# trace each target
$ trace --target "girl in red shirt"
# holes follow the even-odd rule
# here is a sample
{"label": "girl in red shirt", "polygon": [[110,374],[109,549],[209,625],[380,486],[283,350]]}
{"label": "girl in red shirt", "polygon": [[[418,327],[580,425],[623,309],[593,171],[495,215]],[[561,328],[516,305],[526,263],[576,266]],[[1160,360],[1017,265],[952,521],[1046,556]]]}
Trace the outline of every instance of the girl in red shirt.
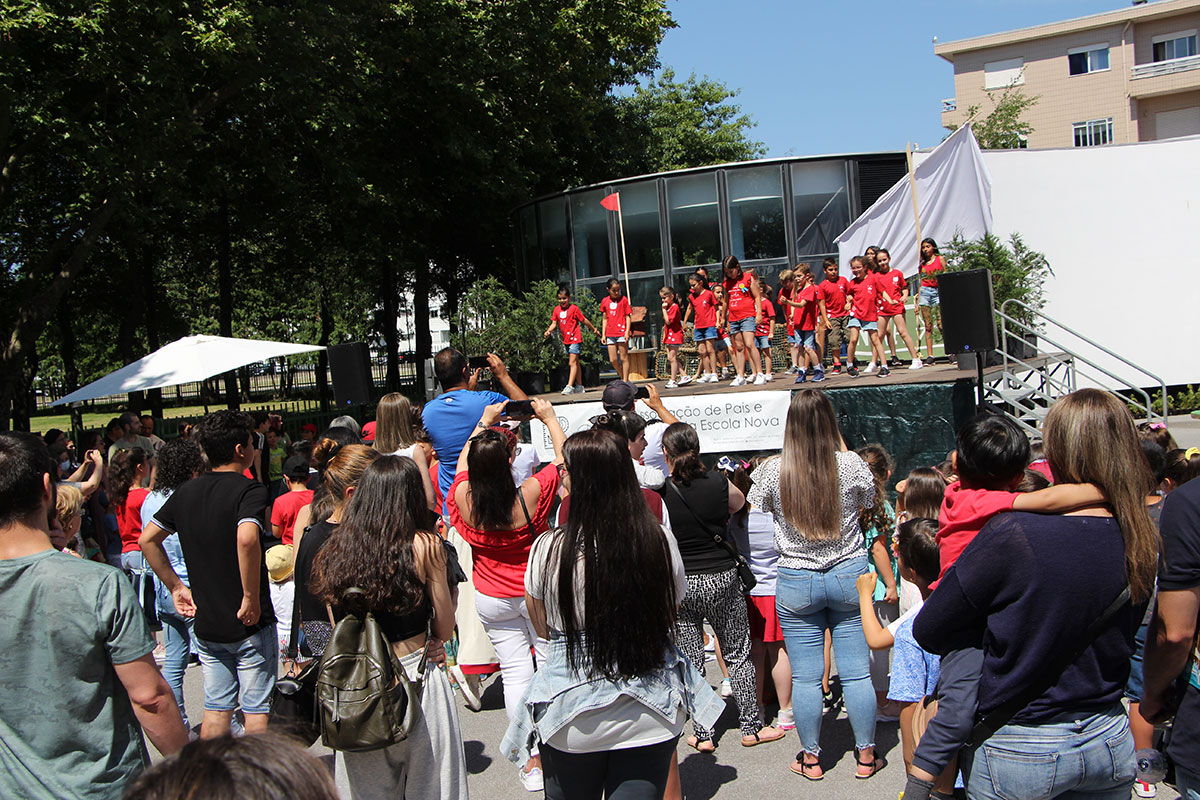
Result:
{"label": "girl in red shirt", "polygon": [[[138,541],[142,532],[141,509],[149,490],[140,486],[148,473],[148,455],[139,448],[116,451],[110,463],[108,470],[108,497],[116,516],[122,545],[121,552],[121,566],[131,578],[143,609],[147,609],[147,592],[151,584],[151,574],[142,555]],[[149,591],[149,601],[153,602],[154,593]]]}
{"label": "girl in red shirt", "polygon": [[771,342],[774,333],[775,319],[775,307],[770,299],[770,287],[760,275],[755,277],[761,298],[762,317],[755,329],[755,341],[756,347],[759,352],[763,368],[763,373],[766,381],[772,380]]}
{"label": "girl in red shirt", "polygon": [[879,317],[880,338],[886,339],[892,355],[889,366],[898,367],[902,363],[896,354],[895,337],[891,329],[892,321],[909,351],[912,360],[909,369],[919,369],[923,366],[916,346],[907,328],[905,317],[905,301],[909,295],[907,280],[899,269],[892,268],[890,264],[890,254],[885,248],[879,248],[877,255],[877,281],[880,291],[878,298],[880,304]]}
{"label": "girl in red shirt", "polygon": [[632,319],[632,308],[628,299],[622,296],[621,283],[615,279],[610,279],[606,285],[608,296],[601,301],[600,305],[604,315],[604,338],[610,361],[621,380],[628,380],[629,372],[628,337]]}
{"label": "girl in red shirt", "polygon": [[931,364],[936,363],[933,353],[933,331],[935,314],[937,327],[941,331],[940,302],[938,286],[938,278],[945,268],[945,264],[939,252],[936,242],[931,238],[926,238],[921,241],[920,250],[921,261],[920,268],[920,286],[918,298],[918,304],[925,330],[927,356],[926,361]]}
{"label": "girl in red shirt", "polygon": [[722,262],[725,294],[723,308],[734,348],[734,359],[737,375],[731,386],[742,386],[749,382],[762,386],[766,381],[755,340],[755,329],[762,321],[761,293],[752,272],[744,271],[736,257],[729,254]]}
{"label": "girl in red shirt", "polygon": [[580,361],[582,350],[582,326],[586,326],[599,337],[601,333],[571,300],[570,291],[566,284],[559,286],[557,294],[558,304],[554,307],[550,324],[544,333],[544,338],[549,338],[555,327],[559,328],[564,348],[568,352],[569,364],[569,375],[566,387],[562,390],[562,394],[580,393],[585,391],[581,379]]}
{"label": "girl in red shirt", "polygon": [[675,291],[671,286],[664,286],[660,291],[664,321],[663,336],[663,343],[666,347],[670,371],[670,377],[665,388],[675,388],[680,385],[690,382],[690,378],[686,375],[677,382],[679,376],[680,366],[678,360],[678,351],[683,342],[683,325]]}
{"label": "girl in red shirt", "polygon": [[[688,277],[690,289],[689,294],[689,302],[683,321],[685,325],[695,312],[693,339],[697,346],[699,361],[694,379],[701,383],[718,382],[715,352],[715,342],[717,338],[717,318],[720,302],[709,288],[706,274],[699,270]],[[685,375],[679,385],[689,382],[694,378]]]}

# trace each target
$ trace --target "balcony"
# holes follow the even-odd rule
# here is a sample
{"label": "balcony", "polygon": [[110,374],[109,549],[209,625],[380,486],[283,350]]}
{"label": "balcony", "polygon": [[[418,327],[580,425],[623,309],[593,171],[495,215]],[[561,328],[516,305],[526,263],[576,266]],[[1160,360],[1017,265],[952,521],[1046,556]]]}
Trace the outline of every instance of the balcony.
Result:
{"label": "balcony", "polygon": [[1160,76],[1200,69],[1200,55],[1136,65],[1131,68],[1131,79],[1135,80]]}
{"label": "balcony", "polygon": [[1141,98],[1159,96],[1200,89],[1200,55],[1186,57],[1136,65],[1131,68],[1129,89],[1131,98]]}

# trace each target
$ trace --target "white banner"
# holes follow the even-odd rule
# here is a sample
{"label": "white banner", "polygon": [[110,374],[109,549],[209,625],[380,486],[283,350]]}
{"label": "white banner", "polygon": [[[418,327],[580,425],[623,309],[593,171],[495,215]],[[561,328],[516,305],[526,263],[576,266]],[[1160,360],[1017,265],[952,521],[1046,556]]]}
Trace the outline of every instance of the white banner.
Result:
{"label": "white banner", "polygon": [[[680,420],[693,426],[698,432],[702,453],[716,453],[781,449],[785,420],[792,393],[785,391],[752,391],[662,398],[666,408]],[[566,436],[592,427],[591,419],[604,412],[601,402],[558,404],[555,411]],[[531,435],[540,457],[544,462],[554,459],[553,447],[547,427],[536,419],[531,422]],[[657,414],[639,400],[635,410],[649,420],[658,419]]]}

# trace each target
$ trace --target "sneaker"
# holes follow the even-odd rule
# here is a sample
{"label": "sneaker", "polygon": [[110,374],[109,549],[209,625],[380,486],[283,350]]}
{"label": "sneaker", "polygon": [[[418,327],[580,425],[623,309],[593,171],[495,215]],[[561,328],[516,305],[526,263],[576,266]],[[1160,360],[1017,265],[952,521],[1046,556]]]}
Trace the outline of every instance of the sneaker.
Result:
{"label": "sneaker", "polygon": [[533,767],[527,773],[523,768],[519,769],[522,784],[526,791],[533,793],[539,793],[544,791],[544,780],[541,768],[537,767]]}
{"label": "sneaker", "polygon": [[790,708],[786,709],[781,709],[778,713],[774,728],[787,731],[794,730],[795,728],[793,709]]}
{"label": "sneaker", "polygon": [[812,379],[813,382],[820,382],[825,380],[825,374],[823,370],[817,370],[814,375]]}
{"label": "sneaker", "polygon": [[710,383],[717,383],[721,380],[717,374],[718,373],[709,373],[703,380],[703,382]]}
{"label": "sneaker", "polygon": [[769,372],[765,373],[764,372],[765,379],[768,383],[769,382],[773,380],[773,374]]}
{"label": "sneaker", "polygon": [[579,394],[586,393],[586,387],[582,384],[576,384],[574,387],[574,393]]}
{"label": "sneaker", "polygon": [[686,385],[691,382],[692,382],[693,378],[688,375],[684,375],[680,377],[677,383],[677,386],[682,386]]}
{"label": "sneaker", "polygon": [[722,698],[727,698],[733,695],[733,690],[730,678],[723,678],[719,687],[719,693]]}
{"label": "sneaker", "polygon": [[568,385],[562,389],[561,394],[566,395],[572,395],[575,391],[574,386]]}
{"label": "sneaker", "polygon": [[872,361],[862,370],[863,374],[874,374],[878,369],[877,365]]}
{"label": "sneaker", "polygon": [[835,363],[831,369],[831,374],[835,375],[839,375],[841,372],[841,363]]}
{"label": "sneaker", "polygon": [[746,385],[746,379],[739,374],[730,384],[731,387],[738,387]]}
{"label": "sneaker", "polygon": [[674,380],[670,380],[665,384],[665,388],[669,389],[673,389],[678,388],[679,384]]}
{"label": "sneaker", "polygon": [[729,379],[732,373],[730,372],[728,368],[722,368],[720,375],[720,380],[725,380]]}
{"label": "sneaker", "polygon": [[887,362],[887,366],[892,367],[898,367],[902,366],[901,360],[894,354],[891,359]]}
{"label": "sneaker", "polygon": [[1134,792],[1136,797],[1143,798],[1155,798],[1157,793],[1157,788],[1156,784],[1146,782],[1139,780],[1135,780],[1134,785]]}
{"label": "sneaker", "polygon": [[911,370],[916,370],[920,369],[924,366],[924,362],[918,357],[913,360],[910,364],[908,368]]}
{"label": "sneaker", "polygon": [[878,372],[878,377],[882,378],[887,377],[890,373],[890,369],[886,366],[882,366]]}
{"label": "sneaker", "polygon": [[859,369],[854,365],[852,364],[847,367],[847,375],[851,377],[859,377]]}
{"label": "sneaker", "polygon": [[760,373],[755,376],[753,381],[753,385],[759,386],[765,384],[768,379],[764,373]]}
{"label": "sneaker", "polygon": [[794,381],[795,384],[801,384],[806,382],[808,376],[804,372],[800,372]]}

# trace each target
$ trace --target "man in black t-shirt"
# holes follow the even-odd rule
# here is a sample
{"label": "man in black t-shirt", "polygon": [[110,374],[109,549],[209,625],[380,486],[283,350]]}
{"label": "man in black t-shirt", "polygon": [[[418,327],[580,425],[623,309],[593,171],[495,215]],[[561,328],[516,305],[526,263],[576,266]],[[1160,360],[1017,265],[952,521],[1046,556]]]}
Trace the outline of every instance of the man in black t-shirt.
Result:
{"label": "man in black t-shirt", "polygon": [[1183,798],[1200,797],[1200,672],[1195,655],[1197,617],[1200,612],[1200,479],[1195,479],[1174,490],[1163,503],[1160,527],[1163,547],[1159,571],[1157,605],[1147,639],[1144,666],[1144,688],[1141,713],[1146,720],[1156,723],[1169,719],[1173,682],[1186,670],[1188,681],[1175,720],[1168,753],[1176,763],[1179,792]]}
{"label": "man in black t-shirt", "polygon": [[[239,703],[246,718],[245,727],[248,733],[264,732],[278,666],[276,627],[260,540],[267,501],[265,485],[242,475],[256,453],[251,440],[252,419],[243,412],[219,411],[207,416],[196,429],[196,436],[212,466],[211,471],[181,485],[156,514],[139,539],[144,556],[171,593],[176,609],[184,616],[195,616],[194,629],[205,682],[205,711],[202,734],[206,738],[229,733],[232,716]],[[161,543],[171,533],[178,533],[191,586],[185,586],[171,567]]]}

